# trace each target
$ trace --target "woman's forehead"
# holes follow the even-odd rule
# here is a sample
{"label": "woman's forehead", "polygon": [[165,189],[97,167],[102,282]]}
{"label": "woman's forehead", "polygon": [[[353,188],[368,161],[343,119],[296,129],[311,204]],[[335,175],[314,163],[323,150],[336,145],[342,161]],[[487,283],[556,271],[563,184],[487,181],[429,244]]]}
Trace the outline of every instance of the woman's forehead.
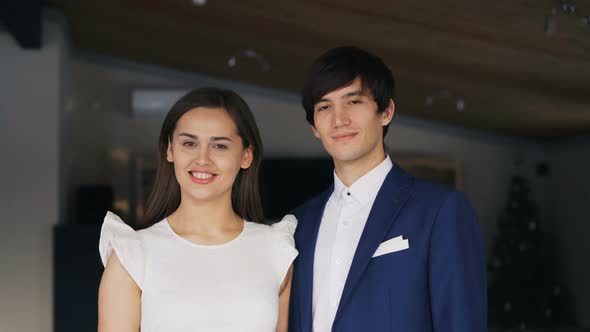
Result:
{"label": "woman's forehead", "polygon": [[190,110],[183,114],[177,123],[175,132],[187,132],[198,135],[202,135],[219,133],[223,133],[227,135],[237,135],[237,128],[233,120],[224,108],[208,108],[198,107]]}

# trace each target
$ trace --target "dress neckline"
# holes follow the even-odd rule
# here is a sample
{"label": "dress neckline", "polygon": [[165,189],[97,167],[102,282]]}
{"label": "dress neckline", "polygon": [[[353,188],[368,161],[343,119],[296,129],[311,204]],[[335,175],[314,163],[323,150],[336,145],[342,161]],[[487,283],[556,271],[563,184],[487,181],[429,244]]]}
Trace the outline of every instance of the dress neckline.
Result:
{"label": "dress neckline", "polygon": [[182,242],[193,247],[200,248],[210,248],[212,249],[217,248],[221,248],[229,246],[238,241],[243,237],[245,233],[249,223],[245,220],[243,220],[243,227],[241,232],[237,236],[230,240],[226,242],[219,244],[208,245],[206,244],[199,244],[186,239],[175,232],[166,217],[163,222],[170,234]]}

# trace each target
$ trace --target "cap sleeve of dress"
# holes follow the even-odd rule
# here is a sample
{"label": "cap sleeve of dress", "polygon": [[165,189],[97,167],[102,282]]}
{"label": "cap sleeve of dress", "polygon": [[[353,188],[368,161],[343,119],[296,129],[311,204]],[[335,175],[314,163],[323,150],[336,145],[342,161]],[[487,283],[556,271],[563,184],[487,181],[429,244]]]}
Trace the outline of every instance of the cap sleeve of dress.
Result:
{"label": "cap sleeve of dress", "polygon": [[294,235],[297,224],[297,220],[294,215],[286,215],[281,221],[276,223],[271,226],[273,230],[276,246],[275,251],[276,253],[275,258],[277,275],[281,283],[282,283],[290,266],[298,254],[298,252],[295,247]]}
{"label": "cap sleeve of dress", "polygon": [[120,262],[139,287],[141,290],[144,274],[144,255],[140,238],[138,233],[125,223],[120,217],[109,211],[105,216],[103,225],[101,231],[99,245],[99,250],[101,259],[104,266],[106,266],[108,260],[113,251],[115,251]]}

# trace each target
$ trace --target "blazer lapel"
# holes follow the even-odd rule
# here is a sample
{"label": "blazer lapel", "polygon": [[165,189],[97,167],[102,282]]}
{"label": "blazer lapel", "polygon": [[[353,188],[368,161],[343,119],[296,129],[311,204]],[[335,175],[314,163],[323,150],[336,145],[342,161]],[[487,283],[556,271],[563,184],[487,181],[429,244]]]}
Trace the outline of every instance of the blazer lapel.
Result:
{"label": "blazer lapel", "polygon": [[345,304],[349,301],[356,286],[367,267],[375,251],[386,235],[391,225],[402,207],[409,197],[412,178],[400,168],[395,163],[392,169],[384,180],[369,214],[367,222],[363,231],[356,250],[343,291],[335,319],[338,319],[339,314]]}
{"label": "blazer lapel", "polygon": [[313,287],[313,277],[315,250],[319,228],[325,207],[325,206],[333,191],[333,183],[328,189],[318,196],[318,198],[309,208],[303,217],[299,224],[298,229],[301,233],[298,239],[297,247],[299,251],[299,268],[297,272],[301,287],[301,299],[300,308],[301,322],[303,331],[312,331],[312,309]]}

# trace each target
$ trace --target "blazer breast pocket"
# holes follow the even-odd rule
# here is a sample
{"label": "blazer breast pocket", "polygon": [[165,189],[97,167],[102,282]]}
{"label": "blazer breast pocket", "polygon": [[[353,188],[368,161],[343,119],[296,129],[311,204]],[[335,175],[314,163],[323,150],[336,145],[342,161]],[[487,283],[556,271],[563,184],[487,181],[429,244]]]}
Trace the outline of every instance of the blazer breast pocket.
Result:
{"label": "blazer breast pocket", "polygon": [[385,241],[380,244],[373,255],[372,258],[378,257],[384,255],[398,252],[409,249],[409,239],[403,239],[402,235],[395,237]]}

